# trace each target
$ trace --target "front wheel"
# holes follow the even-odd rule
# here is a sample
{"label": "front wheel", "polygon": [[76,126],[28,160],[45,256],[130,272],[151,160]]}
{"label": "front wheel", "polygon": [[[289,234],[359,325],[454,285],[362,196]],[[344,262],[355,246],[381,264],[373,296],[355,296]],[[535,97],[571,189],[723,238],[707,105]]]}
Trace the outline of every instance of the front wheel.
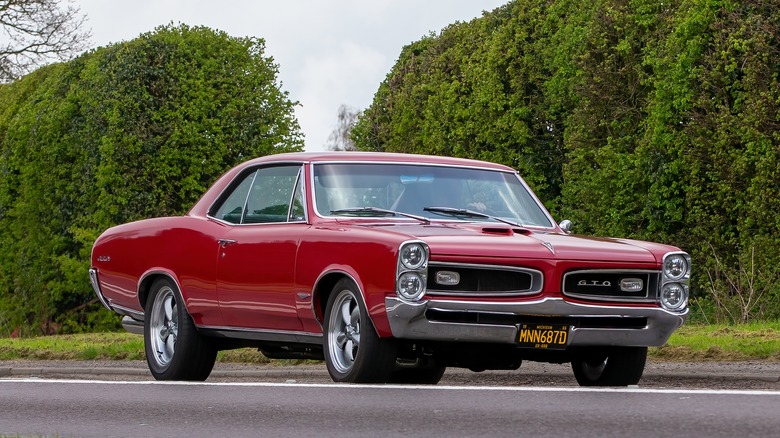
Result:
{"label": "front wheel", "polygon": [[213,344],[199,334],[189,314],[181,303],[178,288],[170,279],[164,278],[155,281],[147,300],[144,328],[145,353],[149,369],[156,380],[177,380],[202,381],[208,377],[215,363],[217,351]]}
{"label": "front wheel", "polygon": [[602,348],[594,347],[577,353],[571,364],[577,382],[582,386],[625,386],[637,384],[641,377],[646,364],[647,347],[618,347]]}
{"label": "front wheel", "polygon": [[326,308],[324,326],[325,332],[323,349],[327,368],[332,379],[337,382],[364,383],[384,383],[388,382],[396,360],[396,349],[394,340],[379,338],[369,318],[356,286],[349,279],[342,279],[335,286],[328,300]]}

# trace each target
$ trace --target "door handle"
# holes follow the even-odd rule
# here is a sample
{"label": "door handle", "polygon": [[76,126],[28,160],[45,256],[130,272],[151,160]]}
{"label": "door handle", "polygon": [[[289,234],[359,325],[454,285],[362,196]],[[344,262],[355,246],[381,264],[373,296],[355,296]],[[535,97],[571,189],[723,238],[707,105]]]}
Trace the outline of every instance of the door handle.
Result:
{"label": "door handle", "polygon": [[219,238],[218,243],[222,248],[225,248],[230,245],[235,244],[238,242],[236,240],[228,239],[220,239]]}

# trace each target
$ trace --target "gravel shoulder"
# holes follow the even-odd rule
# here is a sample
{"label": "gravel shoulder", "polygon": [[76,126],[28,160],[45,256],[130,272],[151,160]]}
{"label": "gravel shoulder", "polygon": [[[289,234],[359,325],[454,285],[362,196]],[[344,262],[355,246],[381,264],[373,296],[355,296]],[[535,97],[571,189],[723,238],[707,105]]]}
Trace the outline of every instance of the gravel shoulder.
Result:
{"label": "gravel shoulder", "polygon": [[[780,390],[780,362],[767,361],[739,362],[682,362],[648,361],[644,375],[638,386],[652,388],[742,389]],[[103,380],[153,380],[144,361],[36,361],[17,360],[13,361],[0,361],[0,379],[28,377]],[[462,369],[449,368],[440,384],[445,385],[516,386],[576,386],[569,364],[551,364],[531,362],[524,362],[520,369],[511,371],[489,371],[477,373]],[[208,381],[242,381],[275,382],[331,383],[324,364],[284,366],[218,362]]]}

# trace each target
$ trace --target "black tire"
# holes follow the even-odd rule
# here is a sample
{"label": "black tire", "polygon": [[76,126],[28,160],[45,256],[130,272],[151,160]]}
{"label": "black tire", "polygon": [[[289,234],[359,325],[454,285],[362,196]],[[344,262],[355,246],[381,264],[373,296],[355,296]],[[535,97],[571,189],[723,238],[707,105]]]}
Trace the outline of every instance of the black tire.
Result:
{"label": "black tire", "polygon": [[577,353],[571,364],[577,382],[582,386],[625,386],[637,384],[641,378],[645,367],[647,352],[647,347],[620,347],[598,348],[594,347]]}
{"label": "black tire", "polygon": [[369,318],[359,292],[354,283],[348,279],[342,279],[334,287],[328,301],[324,317],[324,328],[323,345],[325,361],[331,378],[337,382],[362,383],[388,383],[394,367],[396,358],[396,347],[394,339],[379,338]]}
{"label": "black tire", "polygon": [[150,371],[156,380],[166,380],[203,381],[208,377],[215,363],[217,350],[212,342],[198,333],[192,320],[182,303],[180,294],[174,282],[167,278],[160,278],[153,283],[145,308],[144,337],[146,358]]}
{"label": "black tire", "polygon": [[390,383],[405,384],[434,385],[438,383],[442,378],[446,370],[446,366],[438,366],[431,360],[419,359],[416,364],[411,365],[403,364],[398,364],[395,370],[391,373]]}

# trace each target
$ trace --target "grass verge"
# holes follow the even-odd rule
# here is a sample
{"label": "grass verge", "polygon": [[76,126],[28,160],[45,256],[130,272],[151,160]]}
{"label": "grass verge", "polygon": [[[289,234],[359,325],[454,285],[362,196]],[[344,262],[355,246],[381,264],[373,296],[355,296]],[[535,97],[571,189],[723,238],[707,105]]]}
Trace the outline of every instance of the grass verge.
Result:
{"label": "grass verge", "polygon": [[[650,349],[650,359],[674,361],[736,361],[759,360],[780,361],[780,321],[739,325],[710,325],[688,324],[676,331],[665,346]],[[29,338],[0,338],[0,360],[145,360],[142,336],[122,332],[118,333],[97,333],[49,336]],[[289,364],[301,361],[271,361],[255,350],[246,348],[219,352],[218,360],[222,362]]]}
{"label": "grass verge", "polygon": [[651,349],[650,357],[661,360],[682,361],[736,361],[759,360],[780,361],[780,322],[764,322],[736,325],[709,325],[689,324],[685,325],[676,331],[665,346]]}
{"label": "grass verge", "polygon": [[[145,360],[144,346],[142,336],[124,332],[114,332],[110,333],[94,333],[46,336],[29,338],[0,338],[0,360]],[[219,352],[218,360],[225,362],[258,363],[267,363],[271,361],[254,349],[246,348]],[[295,362],[289,361],[276,361],[282,364]]]}

